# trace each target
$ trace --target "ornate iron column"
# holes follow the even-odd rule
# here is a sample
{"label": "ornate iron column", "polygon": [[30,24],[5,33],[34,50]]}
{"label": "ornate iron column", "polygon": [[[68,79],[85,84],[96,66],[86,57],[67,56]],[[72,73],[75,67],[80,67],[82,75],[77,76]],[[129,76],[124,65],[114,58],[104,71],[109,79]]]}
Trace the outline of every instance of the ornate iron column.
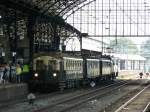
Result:
{"label": "ornate iron column", "polygon": [[33,70],[33,63],[34,49],[34,35],[35,31],[34,33],[34,27],[36,19],[36,16],[35,18],[32,14],[32,17],[31,14],[28,18],[27,23],[27,36],[29,39],[29,60],[30,72],[30,76],[32,76]]}

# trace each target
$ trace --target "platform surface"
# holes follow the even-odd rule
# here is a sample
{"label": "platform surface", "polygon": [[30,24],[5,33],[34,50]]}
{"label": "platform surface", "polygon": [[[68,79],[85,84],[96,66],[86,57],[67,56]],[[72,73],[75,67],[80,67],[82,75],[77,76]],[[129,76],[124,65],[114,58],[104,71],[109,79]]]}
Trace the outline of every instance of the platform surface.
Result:
{"label": "platform surface", "polygon": [[24,97],[28,94],[28,88],[27,84],[23,83],[19,84],[0,84],[0,94],[1,98],[0,96],[0,102],[5,102],[18,99]]}

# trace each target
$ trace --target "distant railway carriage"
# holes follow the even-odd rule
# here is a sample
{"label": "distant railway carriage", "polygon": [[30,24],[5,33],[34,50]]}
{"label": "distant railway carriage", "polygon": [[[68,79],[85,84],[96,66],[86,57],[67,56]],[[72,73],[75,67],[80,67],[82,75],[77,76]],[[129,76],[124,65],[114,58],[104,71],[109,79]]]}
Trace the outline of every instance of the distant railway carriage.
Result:
{"label": "distant railway carriage", "polygon": [[99,76],[100,74],[100,60],[98,59],[87,59],[87,78],[95,78]]}
{"label": "distant railway carriage", "polygon": [[93,79],[94,78],[109,79],[113,78],[112,79],[115,77],[114,74],[114,70],[113,66],[114,66],[112,61],[111,59],[103,58],[101,60],[99,59],[87,59],[87,78]]}
{"label": "distant railway carriage", "polygon": [[31,84],[30,85],[32,89],[39,90],[43,90],[41,91],[47,90],[51,91],[55,90],[59,88],[59,81],[63,79],[65,83],[65,88],[69,88],[76,87],[83,84],[83,81],[87,81],[86,85],[87,84],[93,81],[95,81],[95,83],[100,82],[100,80],[107,80],[114,79],[115,77],[115,75],[113,67],[113,63],[110,57],[109,58],[93,59],[87,58],[84,60],[80,57],[72,57],[64,56],[60,57],[52,56],[42,56],[34,59],[34,65],[33,67],[34,73]]}
{"label": "distant railway carriage", "polygon": [[115,77],[114,71],[115,73],[114,68],[114,66],[112,60],[108,60],[104,59],[102,61],[102,75],[105,76],[107,77],[105,78],[109,77],[107,78],[111,78],[110,79]]}
{"label": "distant railway carriage", "polygon": [[75,58],[63,57],[64,63],[65,78],[68,80],[71,79],[83,79],[83,60],[79,58]]}

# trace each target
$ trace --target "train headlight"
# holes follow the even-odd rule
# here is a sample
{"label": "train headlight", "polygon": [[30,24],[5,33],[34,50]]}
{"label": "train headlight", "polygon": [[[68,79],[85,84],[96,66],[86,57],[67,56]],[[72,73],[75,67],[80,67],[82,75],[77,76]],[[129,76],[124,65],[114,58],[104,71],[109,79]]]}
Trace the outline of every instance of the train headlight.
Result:
{"label": "train headlight", "polygon": [[36,73],[35,72],[34,77],[38,77],[39,75],[40,74]]}
{"label": "train headlight", "polygon": [[56,77],[58,75],[55,73],[53,73],[53,76]]}

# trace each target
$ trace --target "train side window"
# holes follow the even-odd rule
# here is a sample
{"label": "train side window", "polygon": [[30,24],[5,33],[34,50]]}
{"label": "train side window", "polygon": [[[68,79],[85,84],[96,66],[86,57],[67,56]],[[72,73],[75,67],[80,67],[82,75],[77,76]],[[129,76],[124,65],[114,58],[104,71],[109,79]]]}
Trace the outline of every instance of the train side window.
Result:
{"label": "train side window", "polygon": [[71,69],[71,61],[69,59],[68,63],[69,62],[68,64],[69,68],[70,71]]}
{"label": "train side window", "polygon": [[70,63],[68,59],[67,61],[67,65],[68,71],[70,68]]}
{"label": "train side window", "polygon": [[93,65],[91,61],[90,65],[91,63],[91,68],[93,68]]}
{"label": "train side window", "polygon": [[72,60],[70,60],[70,67],[72,70]]}
{"label": "train side window", "polygon": [[74,61],[72,59],[72,71],[74,68]]}
{"label": "train side window", "polygon": [[76,60],[75,63],[75,68],[76,70],[78,65],[76,64],[78,64]]}
{"label": "train side window", "polygon": [[66,69],[68,69],[68,60],[66,60]]}
{"label": "train side window", "polygon": [[71,70],[73,70],[74,64],[73,66],[73,61],[71,59]]}
{"label": "train side window", "polygon": [[75,69],[75,61],[73,61],[73,69]]}
{"label": "train side window", "polygon": [[77,62],[75,60],[74,62],[74,69],[76,69],[76,66]]}
{"label": "train side window", "polygon": [[67,70],[69,70],[69,60],[67,60]]}
{"label": "train side window", "polygon": [[74,61],[74,71],[76,66],[76,61]]}

